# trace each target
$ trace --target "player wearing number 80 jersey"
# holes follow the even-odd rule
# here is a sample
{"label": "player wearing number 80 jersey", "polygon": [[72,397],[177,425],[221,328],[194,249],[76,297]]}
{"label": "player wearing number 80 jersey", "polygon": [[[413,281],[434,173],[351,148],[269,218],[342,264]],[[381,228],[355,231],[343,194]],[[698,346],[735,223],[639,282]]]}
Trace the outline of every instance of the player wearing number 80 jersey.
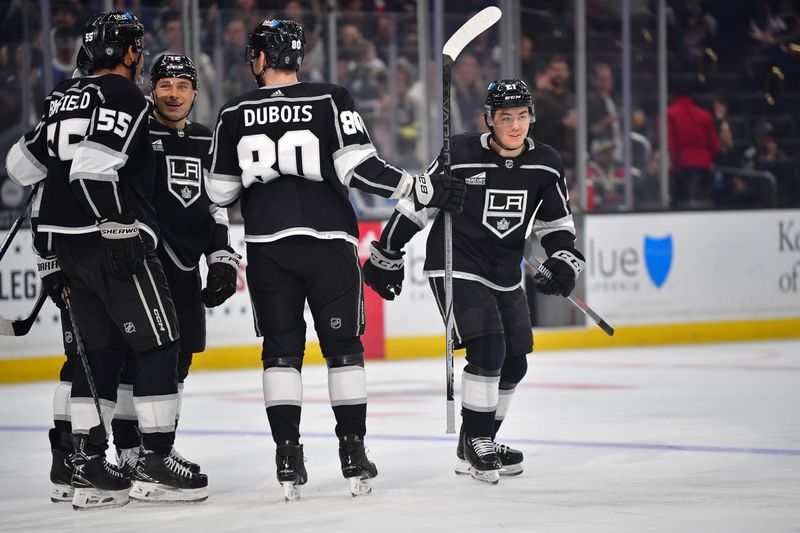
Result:
{"label": "player wearing number 80 jersey", "polygon": [[247,276],[259,336],[263,336],[263,386],[267,414],[277,448],[278,479],[284,486],[286,499],[295,499],[306,480],[299,430],[302,382],[300,374],[305,340],[304,304],[307,299],[329,370],[329,393],[337,423],[336,428],[343,474],[349,479],[354,495],[368,491],[367,480],[378,473],[364,452],[366,393],[363,352],[360,336],[364,329],[363,287],[357,253],[358,231],[356,216],[348,198],[348,186],[389,198],[412,198],[415,204],[458,211],[463,203],[464,183],[444,175],[413,176],[379,158],[348,91],[338,85],[298,82],[296,72],[301,66],[305,48],[303,28],[291,21],[266,20],[251,33],[247,56],[259,87],[228,102],[220,111],[214,133],[212,162],[206,186],[211,201],[226,206],[241,198],[248,258]]}

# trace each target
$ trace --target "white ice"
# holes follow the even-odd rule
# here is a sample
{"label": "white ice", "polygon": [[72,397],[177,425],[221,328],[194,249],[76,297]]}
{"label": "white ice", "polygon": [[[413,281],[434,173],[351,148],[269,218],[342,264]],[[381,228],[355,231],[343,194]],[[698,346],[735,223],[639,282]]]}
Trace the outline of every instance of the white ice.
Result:
{"label": "white ice", "polygon": [[[50,504],[48,475],[50,455],[46,431],[50,425],[53,382],[0,386],[0,531],[182,531],[383,532],[445,531],[640,532],[775,532],[800,531],[800,341],[540,353],[529,358],[529,371],[516,394],[498,440],[525,451],[525,473],[492,486],[454,475],[455,437],[445,434],[444,359],[368,363],[369,405],[367,445],[380,472],[371,495],[353,499],[340,472],[324,367],[312,365],[304,369],[304,408],[302,426],[309,478],[300,502],[286,504],[275,478],[274,446],[268,434],[258,370],[189,374],[176,448],[185,456],[200,463],[209,476],[209,501],[194,505],[161,506],[133,503],[119,509],[75,512],[69,504]],[[464,360],[456,359],[457,383]]]}

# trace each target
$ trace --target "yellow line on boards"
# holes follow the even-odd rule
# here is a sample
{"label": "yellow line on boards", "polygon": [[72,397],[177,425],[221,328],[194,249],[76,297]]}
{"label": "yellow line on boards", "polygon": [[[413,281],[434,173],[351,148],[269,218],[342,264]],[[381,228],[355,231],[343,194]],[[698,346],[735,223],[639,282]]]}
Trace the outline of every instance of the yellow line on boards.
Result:
{"label": "yellow line on boards", "polygon": [[[535,351],[643,346],[743,341],[794,339],[800,338],[800,318],[700,323],[623,326],[617,327],[614,337],[609,337],[597,327],[534,330],[534,341]],[[261,345],[214,347],[194,356],[191,371],[222,370],[252,368],[261,368]],[[0,359],[0,384],[59,379],[59,372],[64,360],[63,356],[53,356]],[[386,340],[387,360],[400,360],[439,356],[444,353],[444,336],[390,338]],[[324,360],[318,342],[308,342],[303,364],[322,364]]]}

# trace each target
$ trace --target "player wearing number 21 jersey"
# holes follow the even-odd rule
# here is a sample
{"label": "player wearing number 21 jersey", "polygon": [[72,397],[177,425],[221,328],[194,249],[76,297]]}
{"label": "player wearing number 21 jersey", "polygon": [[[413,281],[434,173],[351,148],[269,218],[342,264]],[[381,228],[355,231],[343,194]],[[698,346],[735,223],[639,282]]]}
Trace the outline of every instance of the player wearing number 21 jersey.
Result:
{"label": "player wearing number 21 jersey", "polygon": [[302,28],[293,21],[265,20],[251,33],[248,53],[251,69],[259,87],[228,102],[220,111],[214,133],[211,167],[206,179],[210,201],[226,206],[240,199],[244,219],[248,261],[247,278],[255,315],[256,331],[262,338],[263,384],[265,405],[276,448],[277,476],[287,499],[296,499],[307,479],[299,436],[302,389],[301,371],[305,340],[304,303],[309,303],[322,352],[329,367],[329,393],[335,417],[342,472],[355,496],[369,491],[369,481],[378,471],[367,458],[362,440],[366,432],[366,385],[363,348],[360,338],[365,325],[362,277],[357,253],[358,231],[356,216],[348,198],[348,186],[389,198],[411,198],[418,207],[431,206],[458,211],[464,196],[464,183],[442,174],[412,175],[383,161],[377,154],[349,92],[338,85],[298,82],[296,71],[301,67],[306,42]]}

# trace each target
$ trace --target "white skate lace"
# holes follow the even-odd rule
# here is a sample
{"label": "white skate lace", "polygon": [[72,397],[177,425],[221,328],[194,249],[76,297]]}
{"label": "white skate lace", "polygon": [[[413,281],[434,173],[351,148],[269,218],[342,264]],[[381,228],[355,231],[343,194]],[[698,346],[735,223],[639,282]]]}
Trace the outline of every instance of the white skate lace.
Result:
{"label": "white skate lace", "polygon": [[119,478],[123,478],[124,477],[122,472],[117,468],[115,466],[104,460],[104,466],[106,471],[110,474],[114,476]]}
{"label": "white skate lace", "polygon": [[118,466],[122,467],[123,465],[127,466],[131,468],[135,468],[138,461],[138,448],[122,449],[117,458]]}
{"label": "white skate lace", "polygon": [[471,443],[475,452],[478,456],[482,457],[489,454],[495,453],[494,443],[490,438],[486,437],[480,437],[471,439]]}
{"label": "white skate lace", "polygon": [[185,466],[191,465],[192,462],[183,457],[174,447],[170,451],[169,456],[176,461],[181,464]]}
{"label": "white skate lace", "polygon": [[171,456],[165,457],[165,462],[168,468],[173,472],[180,476],[188,478],[194,477],[190,470],[182,465]]}
{"label": "white skate lace", "polygon": [[505,454],[509,449],[510,448],[506,445],[495,443],[494,444],[494,451],[498,454]]}

